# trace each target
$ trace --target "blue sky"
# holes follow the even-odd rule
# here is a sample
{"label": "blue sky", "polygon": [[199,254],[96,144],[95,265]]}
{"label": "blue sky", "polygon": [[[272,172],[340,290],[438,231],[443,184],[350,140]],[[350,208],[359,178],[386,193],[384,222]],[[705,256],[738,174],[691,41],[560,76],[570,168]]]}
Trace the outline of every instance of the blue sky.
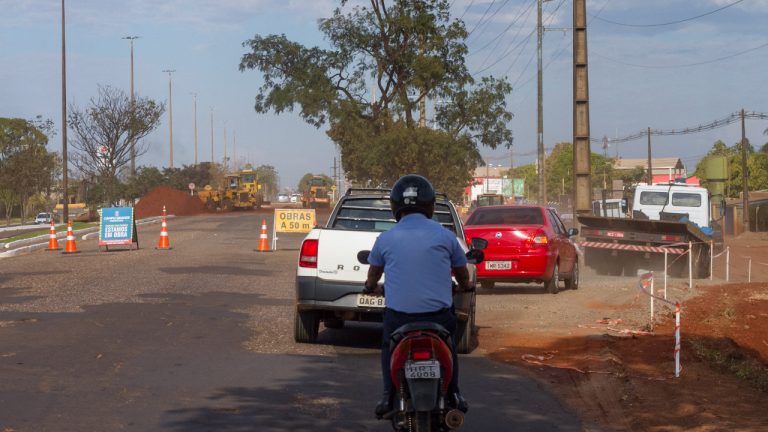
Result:
{"label": "blue sky", "polygon": [[[253,100],[261,80],[257,72],[238,72],[243,42],[256,34],[284,33],[290,39],[312,46],[325,43],[317,29],[317,18],[329,16],[338,3],[330,0],[136,0],[132,1],[72,0],[67,2],[67,85],[69,102],[82,107],[96,94],[98,84],[130,89],[130,46],[121,36],[141,35],[135,42],[135,85],[138,95],[168,101],[168,76],[163,70],[173,68],[174,166],[194,162],[193,92],[198,93],[198,126],[199,160],[211,160],[210,115],[213,106],[215,158],[222,158],[225,126],[230,158],[235,134],[238,159],[276,166],[283,186],[292,187],[305,172],[330,172],[337,151],[324,132],[302,122],[295,114],[260,115],[253,112]],[[591,129],[593,137],[628,135],[650,126],[655,129],[679,129],[716,120],[742,108],[768,113],[768,46],[721,61],[713,61],[768,43],[768,0],[746,0],[713,14],[674,25],[638,27],[608,23],[644,25],[683,20],[726,6],[736,0],[588,0],[589,25]],[[475,29],[468,39],[470,72],[488,69],[478,75],[507,75],[516,88],[507,101],[515,117],[510,124],[515,136],[515,163],[530,163],[535,159],[536,133],[535,37],[525,39],[535,25],[535,0],[453,0],[452,13],[466,22],[468,30]],[[0,116],[30,118],[39,115],[53,119],[60,128],[60,0],[0,0]],[[545,146],[572,139],[570,32],[554,30],[571,26],[571,0],[546,1],[543,14],[548,27],[544,41]],[[740,139],[740,126],[736,124],[706,133],[676,137],[654,137],[654,157],[680,156],[691,169],[717,138],[731,144]],[[168,166],[168,114],[157,131],[146,139],[152,148],[137,164]],[[640,140],[607,149],[626,158],[646,157],[646,141]],[[747,121],[747,135],[753,144],[768,143],[767,121]],[[490,162],[508,164],[508,151],[480,149]],[[57,134],[50,147],[59,151],[61,140]]]}

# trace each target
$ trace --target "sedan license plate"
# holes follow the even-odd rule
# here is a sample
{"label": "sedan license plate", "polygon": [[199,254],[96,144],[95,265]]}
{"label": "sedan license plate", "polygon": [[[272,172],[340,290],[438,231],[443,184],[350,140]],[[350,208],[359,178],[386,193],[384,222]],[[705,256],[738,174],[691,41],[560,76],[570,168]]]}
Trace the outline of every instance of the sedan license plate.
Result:
{"label": "sedan license plate", "polygon": [[512,270],[512,261],[485,261],[485,270]]}
{"label": "sedan license plate", "polygon": [[357,296],[356,303],[357,307],[380,308],[385,308],[385,298],[382,296],[375,296],[363,294],[358,294]]}
{"label": "sedan license plate", "polygon": [[440,363],[436,360],[429,361],[421,361],[417,362],[411,361],[407,361],[405,365],[405,377],[408,379],[437,379],[441,377]]}

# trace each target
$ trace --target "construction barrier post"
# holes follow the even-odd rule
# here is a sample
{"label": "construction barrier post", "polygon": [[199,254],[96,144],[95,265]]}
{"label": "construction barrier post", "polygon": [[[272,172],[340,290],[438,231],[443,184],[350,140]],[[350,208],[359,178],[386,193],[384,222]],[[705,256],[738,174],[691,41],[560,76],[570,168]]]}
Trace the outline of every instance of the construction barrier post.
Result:
{"label": "construction barrier post", "polygon": [[653,330],[654,326],[654,298],[655,294],[654,283],[654,279],[653,274],[651,274],[650,283],[650,291],[652,295],[650,297],[650,329]]}
{"label": "construction barrier post", "polygon": [[667,267],[667,252],[668,251],[664,250],[664,298],[666,301],[667,295],[667,270],[669,270],[669,267]]}
{"label": "construction barrier post", "polygon": [[726,280],[727,282],[731,279],[729,278],[730,274],[730,247],[726,247]]}
{"label": "construction barrier post", "polygon": [[713,270],[714,252],[714,246],[713,241],[710,241],[710,280],[713,280]]}
{"label": "construction barrier post", "polygon": [[748,282],[751,282],[751,274],[752,260],[753,259],[749,258],[748,265]]}
{"label": "construction barrier post", "polygon": [[688,258],[689,264],[689,289],[693,289],[693,272],[692,268],[693,264],[692,247],[692,242],[689,241],[689,247],[688,251],[689,259]]}
{"label": "construction barrier post", "polygon": [[675,369],[675,377],[679,378],[681,369],[680,364],[681,336],[680,338],[680,320],[681,306],[679,302],[675,302],[675,345],[674,349]]}

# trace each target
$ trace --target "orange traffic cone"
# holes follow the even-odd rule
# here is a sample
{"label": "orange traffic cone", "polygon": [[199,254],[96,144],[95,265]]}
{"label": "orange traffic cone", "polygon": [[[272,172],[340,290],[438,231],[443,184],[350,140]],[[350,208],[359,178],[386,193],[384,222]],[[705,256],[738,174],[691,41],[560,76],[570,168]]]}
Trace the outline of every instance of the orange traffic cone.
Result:
{"label": "orange traffic cone", "polygon": [[159,241],[156,249],[161,250],[168,250],[172,249],[169,244],[169,239],[167,230],[166,213],[166,209],[163,205],[163,216],[160,235]]}
{"label": "orange traffic cone", "polygon": [[71,221],[68,221],[67,234],[64,252],[61,253],[66,254],[71,254],[80,253],[76,247],[75,237],[73,233]]}
{"label": "orange traffic cone", "polygon": [[272,252],[269,248],[269,244],[267,231],[267,227],[266,220],[263,218],[261,228],[260,239],[258,245],[257,252]]}
{"label": "orange traffic cone", "polygon": [[50,251],[61,250],[61,249],[58,244],[57,237],[53,220],[51,222],[48,248],[45,250]]}

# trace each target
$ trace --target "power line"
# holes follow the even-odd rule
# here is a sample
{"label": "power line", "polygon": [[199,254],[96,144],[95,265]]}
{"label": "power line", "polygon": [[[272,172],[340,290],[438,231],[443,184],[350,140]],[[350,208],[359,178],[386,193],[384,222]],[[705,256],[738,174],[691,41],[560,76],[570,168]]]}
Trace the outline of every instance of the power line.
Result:
{"label": "power line", "polygon": [[491,16],[487,18],[481,32],[477,35],[478,38],[482,36],[487,29],[491,21],[498,13],[505,6],[509,3],[509,0],[505,0],[495,11]]}
{"label": "power line", "polygon": [[[487,63],[493,57],[496,52],[496,48],[502,43],[500,39],[494,50],[490,51],[482,63],[481,62],[480,68],[483,68]],[[508,44],[508,46],[513,46],[524,27],[520,25],[514,35],[512,39]],[[532,6],[536,4],[536,0],[529,3],[529,6],[527,10],[523,12],[526,15],[521,19],[527,20],[533,10]],[[518,58],[522,51],[521,49],[517,56]],[[532,35],[529,35],[528,37],[529,41]],[[517,48],[517,47],[511,49],[513,50]],[[522,17],[521,14],[518,18]],[[525,48],[523,46],[523,51]],[[513,63],[517,61],[515,60]]]}
{"label": "power line", "polygon": [[[526,12],[530,11],[535,3],[535,1],[529,2],[528,7],[515,17],[507,27],[484,45],[480,48],[475,50],[468,55],[470,56],[474,55],[482,51],[487,48],[491,44],[509,31],[512,27]],[[513,40],[514,41],[519,33],[520,27]]]}
{"label": "power line", "polygon": [[684,64],[670,65],[646,65],[626,62],[600,54],[592,50],[591,54],[603,59],[616,63],[628,66],[651,69],[670,69],[687,67],[691,67],[709,64],[729,59],[761,49],[768,46],[768,41],[758,46],[725,56],[709,60],[698,62]]}
{"label": "power line", "polygon": [[646,24],[639,24],[625,23],[614,21],[608,19],[602,18],[596,16],[592,17],[604,22],[615,25],[629,27],[658,27],[665,26],[674,25],[690,21],[710,15],[718,12],[740,3],[745,0],[736,0],[736,1],[711,11],[695,16],[679,20],[667,22],[660,23]]}
{"label": "power line", "polygon": [[[692,134],[717,129],[728,125],[740,121],[741,117],[741,113],[736,111],[723,118],[712,121],[708,123],[682,129],[650,130],[650,135],[654,136],[671,136]],[[615,144],[628,142],[640,139],[648,136],[648,128],[639,132],[618,138],[608,138],[608,143],[615,143]],[[753,119],[768,120],[768,113],[754,112],[745,112],[745,118]],[[590,138],[590,141],[596,143],[603,143],[603,138]]]}
{"label": "power line", "polygon": [[463,19],[465,15],[468,11],[473,5],[475,1],[476,0],[472,0],[468,6],[467,6],[462,14],[459,18],[459,20],[461,20]]}
{"label": "power line", "polygon": [[492,0],[488,7],[479,21],[476,22],[474,27],[473,28],[473,29],[468,32],[467,39],[473,33],[484,19],[487,14],[495,3],[496,0]]}

